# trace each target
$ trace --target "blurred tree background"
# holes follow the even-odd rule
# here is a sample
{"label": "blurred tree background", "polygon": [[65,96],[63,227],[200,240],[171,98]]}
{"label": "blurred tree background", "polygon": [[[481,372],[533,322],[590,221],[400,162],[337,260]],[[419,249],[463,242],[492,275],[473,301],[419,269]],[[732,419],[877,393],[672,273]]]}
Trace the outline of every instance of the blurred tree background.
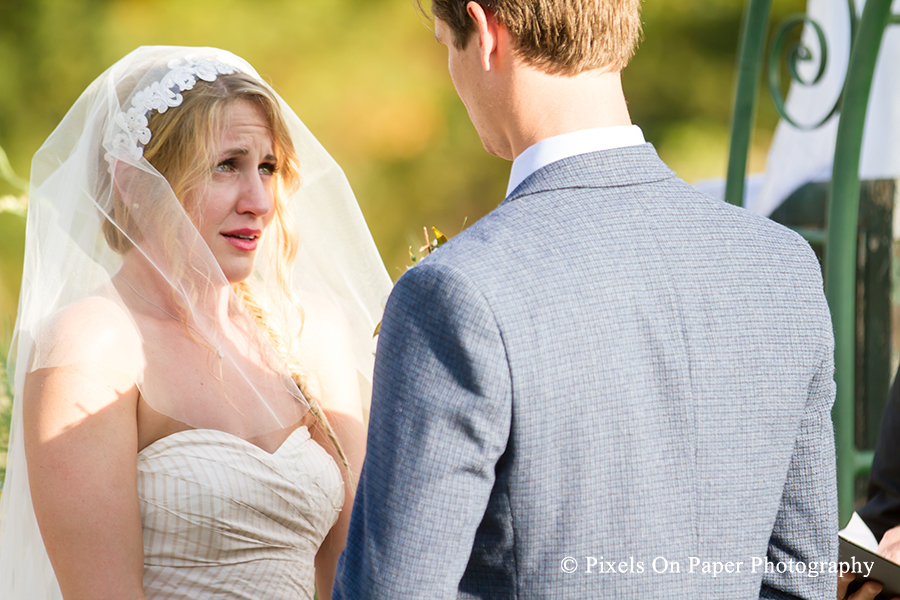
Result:
{"label": "blurred tree background", "polygon": [[[422,245],[422,226],[436,226],[451,237],[492,209],[504,196],[510,164],[485,153],[446,72],[446,50],[434,41],[431,25],[409,0],[0,0],[0,143],[17,175],[27,179],[31,157],[83,90],[101,72],[136,46],[154,44],[213,46],[228,49],[249,61],[281,94],[346,171],[392,279],[397,279],[409,263],[408,248]],[[669,165],[688,182],[725,174],[737,44],[745,0],[643,0],[644,37],[633,61],[623,75],[632,117]],[[0,350],[4,358],[15,316],[24,234],[22,207],[9,197],[0,206]],[[761,171],[777,116],[767,100],[760,103],[749,171]],[[779,0],[773,8],[773,22],[804,8],[804,0]],[[9,407],[0,390],[0,471],[4,464],[4,420],[8,423]],[[23,191],[0,179],[0,196],[22,197]]]}

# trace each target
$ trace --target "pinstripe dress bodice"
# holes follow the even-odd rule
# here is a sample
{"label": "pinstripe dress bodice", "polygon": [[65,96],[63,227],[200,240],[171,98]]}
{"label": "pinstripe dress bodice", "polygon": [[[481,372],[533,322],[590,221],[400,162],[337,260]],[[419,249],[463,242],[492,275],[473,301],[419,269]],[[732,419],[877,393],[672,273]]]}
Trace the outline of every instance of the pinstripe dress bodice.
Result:
{"label": "pinstripe dress bodice", "polygon": [[314,598],[314,558],[323,539],[336,520],[343,501],[343,483],[340,470],[324,449],[311,439],[306,427],[300,427],[272,454],[240,438],[221,431],[202,429],[182,431],[159,440],[138,453],[138,485],[143,529],[145,594],[149,600],[209,598],[249,599]]}

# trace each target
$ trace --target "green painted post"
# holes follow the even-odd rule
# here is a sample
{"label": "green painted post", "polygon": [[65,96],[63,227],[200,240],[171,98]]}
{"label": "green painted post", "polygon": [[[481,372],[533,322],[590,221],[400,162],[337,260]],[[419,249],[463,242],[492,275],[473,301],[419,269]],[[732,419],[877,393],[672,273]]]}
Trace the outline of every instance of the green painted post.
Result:
{"label": "green painted post", "polygon": [[857,451],[855,443],[854,375],[855,367],[855,307],[858,217],[860,188],[859,169],[863,129],[875,64],[885,29],[891,17],[891,0],[867,0],[851,51],[841,106],[828,206],[827,225],[828,238],[825,263],[825,289],[832,315],[835,337],[835,377],[837,392],[834,413],[838,462],[838,488],[840,519],[842,525],[848,521],[854,509],[855,477],[871,465],[871,454]]}
{"label": "green painted post", "polygon": [[748,4],[742,24],[739,45],[737,84],[732,122],[731,141],[726,183],[725,201],[738,206],[742,205],[748,154],[755,114],[756,98],[760,82],[771,4],[771,0],[751,0]]}

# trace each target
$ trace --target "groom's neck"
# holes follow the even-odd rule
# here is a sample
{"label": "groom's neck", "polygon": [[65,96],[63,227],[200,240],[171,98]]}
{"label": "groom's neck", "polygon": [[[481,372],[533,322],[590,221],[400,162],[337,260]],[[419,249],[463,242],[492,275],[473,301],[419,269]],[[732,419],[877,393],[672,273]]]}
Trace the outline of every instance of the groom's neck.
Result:
{"label": "groom's neck", "polygon": [[620,73],[597,70],[588,71],[572,76],[550,75],[527,65],[521,65],[510,79],[509,102],[505,129],[508,141],[508,155],[503,158],[514,159],[530,146],[546,138],[586,129],[632,124],[622,88]]}

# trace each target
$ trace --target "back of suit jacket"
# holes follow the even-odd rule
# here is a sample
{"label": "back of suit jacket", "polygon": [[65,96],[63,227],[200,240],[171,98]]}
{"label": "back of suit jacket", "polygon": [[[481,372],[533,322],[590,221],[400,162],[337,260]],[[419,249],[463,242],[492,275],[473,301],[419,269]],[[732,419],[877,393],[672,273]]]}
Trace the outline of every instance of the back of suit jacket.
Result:
{"label": "back of suit jacket", "polygon": [[831,409],[834,397],[831,323],[817,261],[806,241],[775,223],[705,196],[679,180],[648,145],[576,156],[544,167],[527,179],[498,208],[400,278],[387,305],[377,352],[368,451],[335,598],[614,598],[649,597],[744,598],[782,594],[819,598],[834,597],[834,574],[810,575],[817,562],[836,560],[837,518]]}

